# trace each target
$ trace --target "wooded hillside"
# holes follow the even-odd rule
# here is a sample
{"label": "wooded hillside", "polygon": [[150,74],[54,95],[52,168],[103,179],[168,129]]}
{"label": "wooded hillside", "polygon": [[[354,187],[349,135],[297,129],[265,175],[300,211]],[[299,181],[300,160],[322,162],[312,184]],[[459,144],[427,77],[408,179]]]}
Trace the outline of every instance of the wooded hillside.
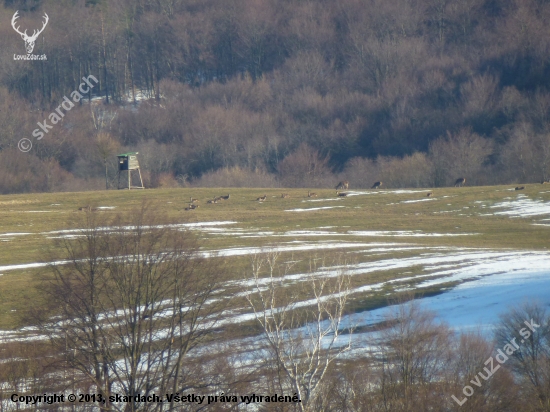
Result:
{"label": "wooded hillside", "polygon": [[[465,177],[468,184],[539,182],[550,178],[550,27],[550,2],[543,0],[237,0],[5,0],[0,15],[0,193],[35,191],[96,189],[104,187],[104,158],[108,161],[110,181],[116,178],[114,153],[125,150],[139,151],[147,186],[205,185],[210,186],[334,186],[339,179],[348,179],[353,187],[365,187],[380,179],[387,187],[451,185],[458,177]],[[32,137],[32,131],[90,74],[100,83],[40,141]],[[25,44],[9,23],[19,9],[19,25],[30,32],[41,27],[44,12],[50,21],[37,40],[33,54],[46,54],[47,61],[15,61],[13,55],[25,54]],[[33,149],[23,154],[16,147],[21,137],[32,139]]]}

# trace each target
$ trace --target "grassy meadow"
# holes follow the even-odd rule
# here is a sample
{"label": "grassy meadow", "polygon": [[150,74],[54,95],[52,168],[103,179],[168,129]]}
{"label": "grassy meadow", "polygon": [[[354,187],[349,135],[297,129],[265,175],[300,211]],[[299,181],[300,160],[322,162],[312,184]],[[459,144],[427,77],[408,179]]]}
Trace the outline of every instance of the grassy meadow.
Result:
{"label": "grassy meadow", "polygon": [[[441,247],[487,249],[499,251],[508,250],[545,251],[550,243],[550,216],[544,213],[521,217],[496,213],[509,211],[502,202],[529,200],[550,209],[550,189],[548,185],[532,184],[517,192],[513,186],[503,186],[397,190],[348,190],[349,196],[338,198],[333,189],[315,189],[316,198],[308,198],[307,189],[195,188],[33,194],[0,196],[0,330],[24,326],[24,313],[29,301],[40,299],[36,278],[40,268],[9,268],[9,266],[44,262],[55,244],[55,238],[63,234],[58,231],[83,227],[87,212],[78,211],[78,207],[89,206],[102,208],[94,212],[108,217],[128,213],[142,204],[145,198],[173,223],[215,222],[235,222],[198,229],[203,249],[212,251],[239,248],[289,246],[287,253],[299,260],[318,252],[315,245],[326,245],[329,250],[339,250],[339,243],[356,262],[375,262],[381,259],[397,259],[417,256],[429,248]],[[353,276],[353,287],[416,275],[423,271],[422,266],[372,272],[367,276]],[[355,295],[349,304],[352,311],[383,305],[393,289],[385,287],[375,292]],[[250,253],[236,253],[226,257],[234,279],[249,277],[248,268]],[[362,253],[365,244],[377,242],[411,247],[386,248],[378,253]],[[396,231],[414,231],[419,234],[436,234],[440,236],[395,236]],[[208,205],[207,199],[229,194],[231,199]],[[199,199],[199,208],[186,212],[190,197]],[[449,285],[440,285],[434,288],[427,288],[423,293],[437,293]],[[402,285],[414,286],[416,281],[410,279]],[[267,198],[264,203],[255,200],[265,194]],[[290,198],[282,198],[281,193],[288,193]],[[382,233],[357,233],[376,230]],[[308,245],[302,250],[295,245]]]}

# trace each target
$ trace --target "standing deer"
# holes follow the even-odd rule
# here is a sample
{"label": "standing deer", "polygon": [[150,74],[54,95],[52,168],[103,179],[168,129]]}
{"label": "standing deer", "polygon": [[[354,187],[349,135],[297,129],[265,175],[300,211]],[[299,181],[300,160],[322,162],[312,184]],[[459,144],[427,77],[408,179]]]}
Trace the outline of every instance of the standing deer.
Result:
{"label": "standing deer", "polygon": [[371,189],[378,189],[382,186],[382,182],[380,181],[376,182],[375,182],[373,186],[372,185]]}
{"label": "standing deer", "polygon": [[25,42],[25,46],[28,54],[32,54],[35,44],[35,42],[38,36],[45,28],[49,20],[48,14],[44,13],[45,20],[41,29],[39,30],[34,30],[32,36],[27,36],[27,29],[24,33],[19,30],[19,26],[16,27],[16,20],[19,18],[17,10],[13,16],[13,17],[11,22],[12,26],[17,33],[21,35],[22,38]]}
{"label": "standing deer", "polygon": [[455,182],[454,187],[461,187],[465,184],[466,180],[465,178],[458,178]]}
{"label": "standing deer", "polygon": [[349,186],[349,181],[340,181],[336,187],[335,186],[336,191],[343,190],[347,190]]}

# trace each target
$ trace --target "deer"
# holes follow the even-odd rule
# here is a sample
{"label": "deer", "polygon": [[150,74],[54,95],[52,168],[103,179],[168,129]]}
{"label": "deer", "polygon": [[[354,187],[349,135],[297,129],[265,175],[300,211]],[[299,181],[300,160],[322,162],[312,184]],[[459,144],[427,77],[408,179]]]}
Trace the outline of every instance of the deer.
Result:
{"label": "deer", "polygon": [[209,201],[208,199],[207,204],[213,204],[218,203],[218,199],[216,198],[210,200]]}
{"label": "deer", "polygon": [[16,20],[21,16],[18,16],[18,11],[16,11],[13,17],[11,22],[12,26],[17,33],[21,35],[22,38],[25,42],[25,46],[28,54],[32,54],[35,44],[35,42],[39,34],[41,34],[45,28],[49,20],[48,14],[44,13],[45,20],[41,29],[39,30],[34,30],[32,36],[27,36],[27,29],[24,33],[19,30],[19,26],[16,27]]}
{"label": "deer", "polygon": [[257,198],[256,201],[261,202],[265,201],[267,199],[267,195],[265,193],[264,196],[260,197]]}
{"label": "deer", "polygon": [[428,197],[432,197],[433,196],[433,192],[428,192],[426,196]]}
{"label": "deer", "polygon": [[199,202],[199,200],[195,198],[190,197],[190,203],[195,203]]}
{"label": "deer", "polygon": [[347,190],[349,186],[349,181],[342,181],[338,183],[339,184],[335,186],[336,191],[341,190]]}
{"label": "deer", "polygon": [[317,194],[315,193],[311,193],[313,192],[308,191],[308,196],[309,198],[316,197],[317,197]]}
{"label": "deer", "polygon": [[466,180],[465,178],[458,178],[455,182],[454,187],[461,187],[465,184]]}
{"label": "deer", "polygon": [[376,182],[375,182],[371,188],[372,189],[378,189],[382,186],[382,182],[380,181]]}
{"label": "deer", "polygon": [[193,210],[200,207],[198,206],[200,205],[195,205],[191,203],[189,203],[188,207],[184,209],[187,211],[189,210]]}
{"label": "deer", "polygon": [[281,198],[290,198],[290,195],[286,193],[282,193],[281,196]]}

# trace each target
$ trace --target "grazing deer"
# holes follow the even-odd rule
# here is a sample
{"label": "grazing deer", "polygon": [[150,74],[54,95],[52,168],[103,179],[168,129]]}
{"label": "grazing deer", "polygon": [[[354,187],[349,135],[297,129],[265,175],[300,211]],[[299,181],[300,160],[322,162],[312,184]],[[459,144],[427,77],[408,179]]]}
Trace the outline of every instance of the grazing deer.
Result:
{"label": "grazing deer", "polygon": [[229,194],[225,196],[221,196],[221,199],[224,200],[229,200],[230,198],[230,194]]}
{"label": "grazing deer", "polygon": [[461,187],[465,184],[466,180],[465,178],[458,178],[455,182],[454,187]]}
{"label": "grazing deer", "polygon": [[433,192],[428,192],[426,196],[429,197],[431,197],[433,194]]}
{"label": "grazing deer", "polygon": [[290,195],[286,193],[282,193],[281,196],[281,198],[290,198]]}
{"label": "grazing deer", "polygon": [[311,193],[313,192],[308,191],[308,196],[309,198],[316,197],[317,197],[317,194],[315,193]]}
{"label": "grazing deer", "polygon": [[340,181],[336,187],[335,186],[336,191],[341,190],[347,190],[349,186],[349,181]]}
{"label": "grazing deer", "polygon": [[340,197],[344,197],[348,196],[348,193],[340,192],[337,191],[337,196]]}
{"label": "grazing deer", "polygon": [[18,10],[13,16],[11,23],[13,28],[17,33],[21,35],[22,38],[25,42],[25,46],[28,54],[32,53],[34,48],[36,39],[37,39],[38,35],[42,33],[48,23],[49,19],[48,14],[44,13],[45,20],[41,29],[37,31],[38,30],[33,30],[33,35],[27,35],[27,29],[23,32],[19,31],[19,26],[16,27],[16,21],[19,17],[18,14]]}
{"label": "grazing deer", "polygon": [[382,182],[380,181],[376,182],[375,182],[371,188],[372,189],[378,189],[382,186]]}
{"label": "grazing deer", "polygon": [[518,187],[520,186],[516,187],[515,188],[516,191],[520,190],[524,190],[526,188],[524,186]]}
{"label": "grazing deer", "polygon": [[265,201],[267,199],[267,195],[265,193],[264,196],[260,197],[257,198],[256,201],[261,202]]}

